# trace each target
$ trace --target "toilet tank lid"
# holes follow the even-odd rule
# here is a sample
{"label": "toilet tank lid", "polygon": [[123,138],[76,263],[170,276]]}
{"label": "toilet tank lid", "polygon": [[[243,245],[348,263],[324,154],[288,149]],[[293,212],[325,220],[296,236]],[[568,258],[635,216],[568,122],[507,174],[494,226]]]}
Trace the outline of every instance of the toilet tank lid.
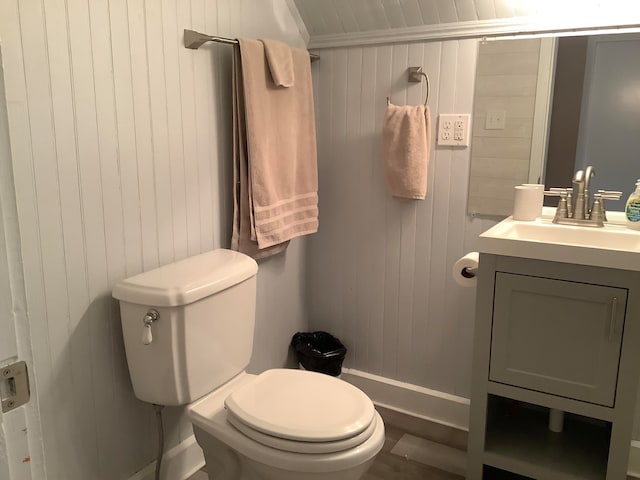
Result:
{"label": "toilet tank lid", "polygon": [[169,307],[190,304],[203,298],[217,293],[256,275],[258,268],[257,263],[247,255],[235,251],[224,249],[217,249],[209,252],[184,259],[134,276],[120,281],[115,285],[112,293],[113,297],[121,301],[136,304],[161,307]]}

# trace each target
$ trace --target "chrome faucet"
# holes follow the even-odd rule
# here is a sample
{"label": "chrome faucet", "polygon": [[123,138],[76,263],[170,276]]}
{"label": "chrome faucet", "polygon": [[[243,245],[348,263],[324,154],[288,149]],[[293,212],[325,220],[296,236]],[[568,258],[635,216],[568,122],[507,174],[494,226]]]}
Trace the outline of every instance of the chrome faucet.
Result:
{"label": "chrome faucet", "polygon": [[585,170],[579,170],[574,174],[573,184],[578,186],[578,190],[575,201],[575,206],[573,218],[581,220],[589,219],[591,214],[591,209],[589,208],[590,194],[590,186],[591,178],[595,175],[595,171],[592,166],[587,166]]}
{"label": "chrome faucet", "polygon": [[[584,177],[584,190],[585,198],[586,202],[588,202],[590,197],[590,186],[591,178],[595,175],[595,171],[592,166],[587,166],[585,170]],[[591,214],[590,210],[588,213]]]}
{"label": "chrome faucet", "polygon": [[573,181],[574,186],[578,188],[576,193],[573,188],[552,188],[548,191],[544,191],[546,196],[560,196],[560,201],[553,222],[553,223],[584,226],[603,227],[606,220],[606,216],[604,206],[604,199],[619,200],[623,192],[600,190],[593,195],[593,203],[590,207],[590,186],[591,178],[595,175],[595,171],[592,166],[587,166],[585,170],[577,170],[574,176]]}
{"label": "chrome faucet", "polygon": [[573,218],[580,220],[584,220],[586,211],[585,206],[585,178],[583,170],[578,170],[575,174],[573,180],[573,184],[577,186],[577,192],[575,200],[575,204]]}

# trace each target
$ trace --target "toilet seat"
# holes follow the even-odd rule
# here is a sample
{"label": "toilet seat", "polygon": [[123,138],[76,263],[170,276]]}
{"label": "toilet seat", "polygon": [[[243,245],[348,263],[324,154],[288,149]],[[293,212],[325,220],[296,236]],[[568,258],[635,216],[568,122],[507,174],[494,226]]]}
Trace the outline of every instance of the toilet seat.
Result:
{"label": "toilet seat", "polygon": [[187,412],[197,434],[209,436],[250,459],[273,467],[308,473],[323,473],[336,472],[355,467],[372,459],[381,449],[385,441],[384,424],[378,413],[373,411],[376,419],[374,433],[363,443],[354,448],[334,453],[312,454],[289,452],[265,445],[246,436],[228,421],[229,411],[224,404],[229,395],[243,386],[254,381],[256,376],[243,372],[218,389],[189,405]]}
{"label": "toilet seat", "polygon": [[[334,443],[335,448],[341,448],[342,443],[348,443],[371,427],[374,419],[375,410],[372,402],[363,392],[346,382],[324,374],[306,371],[285,369],[273,369],[264,372],[231,393],[225,400],[225,406],[233,415],[236,422],[240,422],[246,427],[245,431],[258,432],[253,438],[271,442],[270,437],[291,442],[279,442],[283,445],[291,445],[295,442],[314,443]],[[326,444],[323,448],[333,448]],[[304,448],[315,448],[310,445]]]}
{"label": "toilet seat", "polygon": [[365,430],[353,437],[341,440],[326,442],[309,442],[290,440],[273,436],[263,433],[248,426],[241,421],[232,412],[227,412],[227,421],[247,437],[266,446],[289,452],[308,454],[335,453],[359,446],[371,437],[377,426],[378,421],[376,416]]}

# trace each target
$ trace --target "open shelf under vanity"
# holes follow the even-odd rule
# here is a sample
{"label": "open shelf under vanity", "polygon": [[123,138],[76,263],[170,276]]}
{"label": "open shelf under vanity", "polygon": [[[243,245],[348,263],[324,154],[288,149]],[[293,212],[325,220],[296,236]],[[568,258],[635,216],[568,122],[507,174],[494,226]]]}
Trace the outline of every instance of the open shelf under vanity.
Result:
{"label": "open shelf under vanity", "polygon": [[566,413],[563,431],[559,433],[550,431],[548,427],[549,409],[518,401],[490,395],[488,402],[488,411],[483,464],[488,465],[532,478],[539,478],[563,480],[604,480],[606,476],[611,430],[611,423],[604,421]]}

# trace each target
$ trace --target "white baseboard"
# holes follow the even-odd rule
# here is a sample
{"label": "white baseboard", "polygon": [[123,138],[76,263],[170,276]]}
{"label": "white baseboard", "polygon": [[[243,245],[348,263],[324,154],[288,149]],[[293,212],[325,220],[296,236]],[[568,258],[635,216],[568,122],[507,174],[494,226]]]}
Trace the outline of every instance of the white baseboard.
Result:
{"label": "white baseboard", "polygon": [[[358,387],[370,397],[377,405],[412,416],[425,419],[455,428],[468,431],[470,402],[468,399],[371,374],[353,369],[342,369],[342,379]],[[628,476],[640,478],[640,441],[633,440],[631,445],[628,468]]]}
{"label": "white baseboard", "polygon": [[[204,457],[201,449],[197,443],[194,435],[188,438],[165,453],[162,462],[162,478],[177,480],[186,480],[205,465]],[[156,462],[154,461],[143,469],[134,474],[128,480],[154,480]]]}
{"label": "white baseboard", "polygon": [[342,379],[356,386],[366,393],[377,405],[416,417],[422,418],[458,429],[468,430],[469,420],[469,409],[470,401],[465,398],[367,373],[353,369],[343,369]]}
{"label": "white baseboard", "polygon": [[[366,393],[377,405],[412,416],[425,419],[457,429],[468,430],[469,418],[469,399],[425,388],[352,369],[343,369],[343,379],[356,386]],[[169,478],[173,480],[185,480],[205,465],[202,451],[196,441],[194,435],[165,453],[163,460],[163,478]],[[640,441],[632,441],[629,458],[628,475],[640,478]],[[155,461],[132,476],[127,480],[153,480],[155,471]]]}

